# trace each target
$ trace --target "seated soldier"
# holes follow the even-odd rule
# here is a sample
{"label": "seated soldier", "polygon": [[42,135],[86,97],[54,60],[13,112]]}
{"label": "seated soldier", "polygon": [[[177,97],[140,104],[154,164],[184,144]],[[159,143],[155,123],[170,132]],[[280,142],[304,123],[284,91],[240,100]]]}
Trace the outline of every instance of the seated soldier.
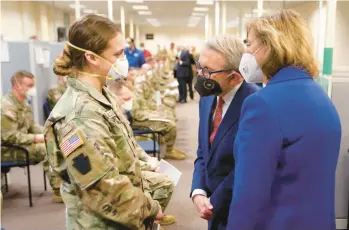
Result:
{"label": "seated soldier", "polygon": [[[54,192],[53,201],[60,203],[62,203],[62,199],[60,195],[60,186],[61,182],[60,179],[49,170],[49,164],[46,158],[46,151],[43,132],[43,127],[34,123],[32,109],[26,100],[35,94],[35,84],[34,77],[31,73],[24,71],[18,71],[13,76],[11,80],[12,86],[12,91],[7,95],[2,98],[1,115],[1,139],[2,143],[21,146],[28,150],[29,154],[29,160],[32,162],[43,162],[44,169],[49,179],[52,188]],[[1,155],[1,161],[26,161],[26,156],[24,152],[8,148],[2,148]]]}
{"label": "seated soldier", "polygon": [[142,84],[142,87],[135,85],[135,92],[132,103],[132,109],[131,113],[133,121],[133,125],[138,126],[148,127],[154,130],[163,132],[160,139],[160,144],[166,144],[166,151],[164,157],[169,159],[182,160],[186,158],[185,154],[181,151],[174,148],[177,132],[175,120],[172,116],[169,116],[161,110],[154,109],[154,104],[152,100],[152,90],[148,88],[152,87],[144,79],[144,74],[138,77],[143,79],[137,84]]}
{"label": "seated soldier", "polygon": [[58,85],[48,90],[47,101],[49,104],[50,109],[51,111],[60,98],[64,93],[67,87],[66,81],[67,83],[67,78],[64,76],[58,76]]}

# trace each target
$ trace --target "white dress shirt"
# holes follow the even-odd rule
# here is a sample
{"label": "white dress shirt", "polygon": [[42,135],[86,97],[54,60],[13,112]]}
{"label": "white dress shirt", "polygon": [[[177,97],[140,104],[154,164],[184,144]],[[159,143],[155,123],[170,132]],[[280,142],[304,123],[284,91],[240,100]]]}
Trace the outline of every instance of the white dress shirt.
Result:
{"label": "white dress shirt", "polygon": [[[236,86],[230,91],[223,96],[224,103],[222,107],[222,121],[224,117],[234,97],[241,86],[243,82],[242,82]],[[191,198],[193,199],[195,195],[202,195],[207,197],[207,192],[201,189],[195,189],[192,193],[192,194]],[[212,117],[212,123],[214,120],[215,113],[214,113]],[[219,98],[217,95],[217,103],[219,99]],[[216,111],[217,107],[216,107],[215,111]],[[215,106],[218,106],[218,102],[217,105]]]}

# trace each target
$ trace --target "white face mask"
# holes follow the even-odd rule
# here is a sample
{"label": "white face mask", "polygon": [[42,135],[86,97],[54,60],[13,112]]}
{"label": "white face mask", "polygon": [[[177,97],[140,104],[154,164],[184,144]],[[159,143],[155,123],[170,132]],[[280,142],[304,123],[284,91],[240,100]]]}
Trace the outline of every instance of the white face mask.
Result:
{"label": "white face mask", "polygon": [[116,61],[111,67],[108,73],[107,81],[107,85],[114,82],[122,79],[124,80],[127,78],[129,66],[128,60],[125,58],[119,58],[121,59],[117,59]]}
{"label": "white face mask", "polygon": [[131,46],[127,43],[125,43],[125,48],[129,48]]}
{"label": "white face mask", "polygon": [[36,88],[30,88],[27,92],[26,94],[27,98],[34,97],[38,94],[37,93]]}
{"label": "white face mask", "polygon": [[251,83],[262,83],[263,81],[263,73],[258,64],[254,55],[261,49],[259,48],[254,54],[246,53],[244,53],[240,62],[239,69],[240,72],[244,78],[246,82]]}
{"label": "white face mask", "polygon": [[147,70],[147,75],[150,79],[152,76],[152,71],[150,70],[148,72]]}
{"label": "white face mask", "polygon": [[127,111],[131,111],[132,109],[132,103],[133,105],[132,100],[131,98],[130,100],[126,101],[122,104],[122,108]]}

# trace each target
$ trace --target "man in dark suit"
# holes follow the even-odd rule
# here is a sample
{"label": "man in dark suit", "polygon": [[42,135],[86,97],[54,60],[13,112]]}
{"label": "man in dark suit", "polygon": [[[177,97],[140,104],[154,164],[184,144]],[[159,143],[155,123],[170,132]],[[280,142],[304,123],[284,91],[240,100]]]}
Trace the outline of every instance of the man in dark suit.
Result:
{"label": "man in dark suit", "polygon": [[175,65],[176,77],[179,84],[179,102],[182,103],[186,103],[187,101],[187,89],[186,84],[188,80],[190,74],[189,71],[190,62],[189,53],[187,50],[183,49],[178,53],[176,64]]}
{"label": "man in dark suit", "polygon": [[195,87],[199,94],[201,95],[200,106],[199,140],[197,152],[197,158],[194,164],[194,169],[191,193],[191,197],[198,211],[201,218],[208,220],[209,230],[225,230],[226,228],[230,202],[232,198],[232,189],[234,181],[234,159],[233,150],[234,140],[237,133],[241,107],[246,98],[260,89],[254,84],[249,84],[244,81],[238,70],[240,61],[245,49],[242,41],[230,35],[220,35],[209,40],[202,51],[197,65],[198,77]]}
{"label": "man in dark suit", "polygon": [[194,98],[193,83],[194,74],[193,69],[194,64],[195,66],[195,62],[193,54],[190,51],[189,53],[189,47],[186,47],[186,48],[188,51],[188,52],[190,63],[189,67],[188,65],[189,71],[189,75],[187,83],[188,88],[190,97],[193,101]]}

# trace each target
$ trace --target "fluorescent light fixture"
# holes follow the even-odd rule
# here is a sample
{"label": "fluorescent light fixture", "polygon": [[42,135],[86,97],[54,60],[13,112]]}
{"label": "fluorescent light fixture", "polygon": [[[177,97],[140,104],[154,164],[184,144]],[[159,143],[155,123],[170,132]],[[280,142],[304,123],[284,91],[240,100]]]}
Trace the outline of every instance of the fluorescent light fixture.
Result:
{"label": "fluorescent light fixture", "polygon": [[198,17],[191,16],[190,18],[189,16],[189,20],[197,21],[198,19],[198,21],[202,18]]}
{"label": "fluorescent light fixture", "polygon": [[196,4],[201,5],[213,5],[214,1],[212,0],[196,0]]}
{"label": "fluorescent light fixture", "polygon": [[194,11],[201,12],[207,12],[208,10],[208,8],[204,7],[194,7]]}
{"label": "fluorescent light fixture", "polygon": [[135,5],[131,7],[135,10],[148,10],[148,6],[144,5]]}
{"label": "fluorescent light fixture", "polygon": [[97,10],[88,9],[84,9],[83,12],[83,13],[88,14],[97,14]]}
{"label": "fluorescent light fixture", "polygon": [[160,24],[157,19],[153,18],[148,18],[147,20],[151,25],[155,27],[159,27],[160,25]]}
{"label": "fluorescent light fixture", "polygon": [[193,11],[192,16],[204,16],[205,14],[206,13],[198,12],[194,12]]}
{"label": "fluorescent light fixture", "polygon": [[69,4],[69,7],[74,9],[78,7],[81,9],[83,9],[87,7],[85,6],[80,4],[80,5],[73,4]]}
{"label": "fluorescent light fixture", "polygon": [[141,15],[152,15],[152,12],[150,11],[138,11],[138,14]]}
{"label": "fluorescent light fixture", "polygon": [[131,3],[143,3],[143,0],[125,0],[126,2]]}

